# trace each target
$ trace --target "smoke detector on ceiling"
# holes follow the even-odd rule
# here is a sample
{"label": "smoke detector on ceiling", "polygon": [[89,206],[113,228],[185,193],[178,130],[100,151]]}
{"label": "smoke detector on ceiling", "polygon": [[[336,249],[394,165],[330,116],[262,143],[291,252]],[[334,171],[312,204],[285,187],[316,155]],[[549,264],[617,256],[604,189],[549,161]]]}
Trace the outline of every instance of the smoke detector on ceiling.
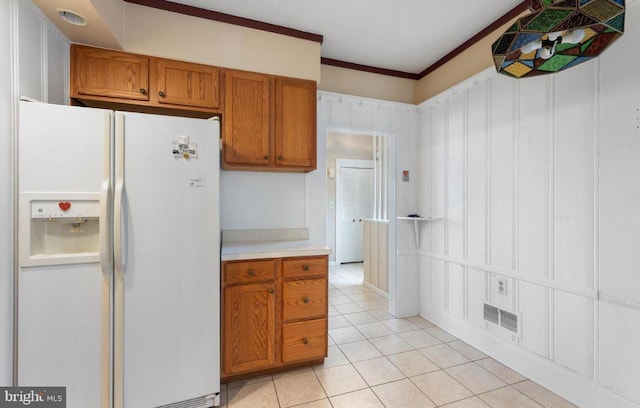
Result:
{"label": "smoke detector on ceiling", "polygon": [[56,9],[56,13],[65,21],[71,24],[78,26],[86,26],[87,22],[85,18],[79,14],[73,11],[65,9]]}

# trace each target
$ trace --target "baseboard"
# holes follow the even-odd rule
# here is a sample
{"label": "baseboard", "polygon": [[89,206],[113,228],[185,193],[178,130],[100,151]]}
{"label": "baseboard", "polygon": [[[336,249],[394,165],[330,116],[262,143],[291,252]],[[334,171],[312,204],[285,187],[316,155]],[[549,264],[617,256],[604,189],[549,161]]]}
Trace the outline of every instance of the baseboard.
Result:
{"label": "baseboard", "polygon": [[363,281],[363,286],[384,297],[388,299],[389,296],[388,293],[387,293],[371,284],[365,281]]}
{"label": "baseboard", "polygon": [[485,331],[461,319],[431,305],[421,302],[420,315],[486,354],[519,372],[535,382],[541,385],[576,405],[583,408],[640,408],[639,404],[632,402],[585,378],[544,358],[496,337]]}

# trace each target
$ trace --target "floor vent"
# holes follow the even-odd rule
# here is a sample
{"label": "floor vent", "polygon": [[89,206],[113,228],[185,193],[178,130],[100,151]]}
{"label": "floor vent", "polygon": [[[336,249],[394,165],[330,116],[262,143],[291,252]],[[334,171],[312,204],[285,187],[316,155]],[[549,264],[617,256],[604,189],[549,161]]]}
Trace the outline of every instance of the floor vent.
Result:
{"label": "floor vent", "polygon": [[515,334],[518,334],[518,329],[519,315],[503,310],[489,304],[484,303],[484,320],[486,321],[504,328]]}

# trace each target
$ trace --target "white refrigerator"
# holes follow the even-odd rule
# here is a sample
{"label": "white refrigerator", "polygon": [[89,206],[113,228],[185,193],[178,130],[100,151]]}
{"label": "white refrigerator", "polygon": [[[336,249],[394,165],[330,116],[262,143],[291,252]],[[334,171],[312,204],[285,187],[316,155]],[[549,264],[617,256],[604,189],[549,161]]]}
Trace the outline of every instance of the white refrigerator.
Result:
{"label": "white refrigerator", "polygon": [[219,121],[122,112],[21,101],[18,146],[18,169],[19,257],[17,311],[17,384],[23,386],[66,386],[67,408],[209,407],[219,404],[220,381],[219,222]]}

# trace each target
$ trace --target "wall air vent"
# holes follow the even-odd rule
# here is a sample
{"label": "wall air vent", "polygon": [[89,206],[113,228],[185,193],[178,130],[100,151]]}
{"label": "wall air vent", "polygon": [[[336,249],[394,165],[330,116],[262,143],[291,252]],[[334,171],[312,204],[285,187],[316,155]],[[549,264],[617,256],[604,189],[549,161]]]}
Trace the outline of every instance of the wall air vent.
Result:
{"label": "wall air vent", "polygon": [[501,327],[517,335],[518,335],[519,315],[503,310],[489,304],[485,303],[483,304],[484,312],[484,320],[488,322]]}
{"label": "wall air vent", "polygon": [[484,320],[485,320],[494,324],[499,325],[499,315],[500,309],[485,303],[484,306]]}
{"label": "wall air vent", "polygon": [[518,334],[518,315],[502,310],[500,312],[500,326],[514,333]]}

